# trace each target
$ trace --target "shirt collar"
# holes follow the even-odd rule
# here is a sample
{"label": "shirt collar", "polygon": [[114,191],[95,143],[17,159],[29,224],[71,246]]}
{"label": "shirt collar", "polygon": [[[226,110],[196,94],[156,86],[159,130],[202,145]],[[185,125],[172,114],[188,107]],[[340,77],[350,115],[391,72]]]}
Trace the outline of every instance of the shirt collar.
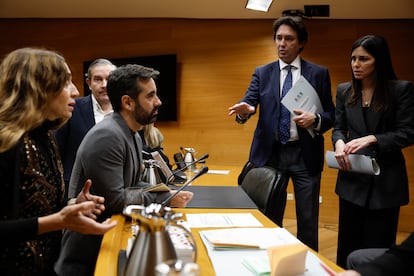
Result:
{"label": "shirt collar", "polygon": [[[299,69],[300,67],[300,57],[298,54],[297,56],[292,63],[290,63],[294,68]],[[279,59],[279,62],[280,70],[282,70],[288,65],[290,64],[285,63],[283,60]]]}
{"label": "shirt collar", "polygon": [[103,111],[100,105],[97,101],[93,94],[91,92],[92,101],[93,105],[93,109],[94,111],[98,111],[103,113]]}

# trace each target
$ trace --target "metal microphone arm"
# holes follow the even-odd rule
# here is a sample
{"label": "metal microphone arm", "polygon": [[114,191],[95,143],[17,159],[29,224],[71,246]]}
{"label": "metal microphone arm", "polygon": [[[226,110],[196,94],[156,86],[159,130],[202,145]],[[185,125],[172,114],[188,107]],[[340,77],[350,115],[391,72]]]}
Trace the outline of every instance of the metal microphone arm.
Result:
{"label": "metal microphone arm", "polygon": [[202,175],[208,172],[208,168],[207,166],[203,166],[195,176],[183,185],[178,189],[177,189],[175,193],[171,194],[168,198],[161,203],[162,206],[165,206],[170,203],[171,200],[180,192],[188,186],[196,179]]}
{"label": "metal microphone arm", "polygon": [[176,173],[184,171],[186,169],[192,165],[204,160],[208,158],[209,156],[209,154],[204,154],[203,156],[198,159],[191,162],[185,165],[185,166],[178,170],[176,170],[167,178],[166,182],[167,186],[176,175]]}

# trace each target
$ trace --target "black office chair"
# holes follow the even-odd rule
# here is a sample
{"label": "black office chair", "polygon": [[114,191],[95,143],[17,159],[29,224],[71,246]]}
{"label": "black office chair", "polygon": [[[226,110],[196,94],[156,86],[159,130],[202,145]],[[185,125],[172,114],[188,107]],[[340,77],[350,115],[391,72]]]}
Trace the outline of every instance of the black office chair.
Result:
{"label": "black office chair", "polygon": [[243,167],[238,177],[238,185],[242,185],[240,184],[242,183],[244,178],[249,171],[254,168],[256,167],[249,161],[247,161]]}
{"label": "black office chair", "polygon": [[283,202],[286,201],[286,189],[283,189],[283,185],[287,185],[284,175],[271,167],[261,167],[259,168],[252,168],[247,172],[242,181],[241,186],[249,196],[255,203],[260,211],[273,221],[279,225],[281,225],[281,218],[283,215],[284,210],[283,206],[284,206]]}

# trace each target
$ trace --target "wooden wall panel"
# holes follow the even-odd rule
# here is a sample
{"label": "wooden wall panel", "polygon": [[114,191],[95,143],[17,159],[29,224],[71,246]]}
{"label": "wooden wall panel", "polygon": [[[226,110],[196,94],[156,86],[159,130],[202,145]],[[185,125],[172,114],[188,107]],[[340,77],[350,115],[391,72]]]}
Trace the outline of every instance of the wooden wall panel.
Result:
{"label": "wooden wall panel", "polygon": [[[83,61],[101,57],[115,58],[177,53],[179,118],[177,122],[157,123],[165,137],[165,149],[169,156],[178,151],[180,146],[196,148],[200,154],[209,153],[208,163],[220,165],[236,165],[241,167],[247,159],[250,145],[257,118],[252,118],[246,125],[239,125],[234,122],[234,118],[227,115],[227,109],[242,97],[249,83],[254,67],[268,62],[277,58],[272,35],[272,20],[203,20],[181,19],[0,19],[0,56],[16,48],[30,46],[41,46],[56,50],[64,54],[71,66],[75,83],[83,91],[82,66]],[[385,36],[389,41],[395,69],[400,78],[414,81],[412,66],[414,59],[411,48],[414,43],[414,20],[320,20],[314,19],[307,22],[310,35],[309,41],[301,55],[305,58],[328,67],[331,73],[333,97],[338,83],[350,80],[349,54],[352,43],[360,36],[373,33]],[[326,223],[337,223],[338,200],[334,192],[337,171],[325,167],[322,177],[321,193],[323,200],[320,213],[320,221]],[[409,174],[411,203],[401,209],[400,228],[401,232],[414,230],[414,147],[409,147],[405,152]],[[294,217],[293,201],[289,201],[286,216]],[[325,134],[325,149],[332,149],[329,132]]]}

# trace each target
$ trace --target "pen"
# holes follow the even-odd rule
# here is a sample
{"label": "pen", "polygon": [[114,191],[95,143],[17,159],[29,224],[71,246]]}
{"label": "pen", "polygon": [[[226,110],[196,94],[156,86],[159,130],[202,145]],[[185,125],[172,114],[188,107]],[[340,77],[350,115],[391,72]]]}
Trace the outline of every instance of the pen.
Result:
{"label": "pen", "polygon": [[336,276],[337,274],[331,269],[326,265],[324,263],[320,262],[321,267],[331,276]]}

